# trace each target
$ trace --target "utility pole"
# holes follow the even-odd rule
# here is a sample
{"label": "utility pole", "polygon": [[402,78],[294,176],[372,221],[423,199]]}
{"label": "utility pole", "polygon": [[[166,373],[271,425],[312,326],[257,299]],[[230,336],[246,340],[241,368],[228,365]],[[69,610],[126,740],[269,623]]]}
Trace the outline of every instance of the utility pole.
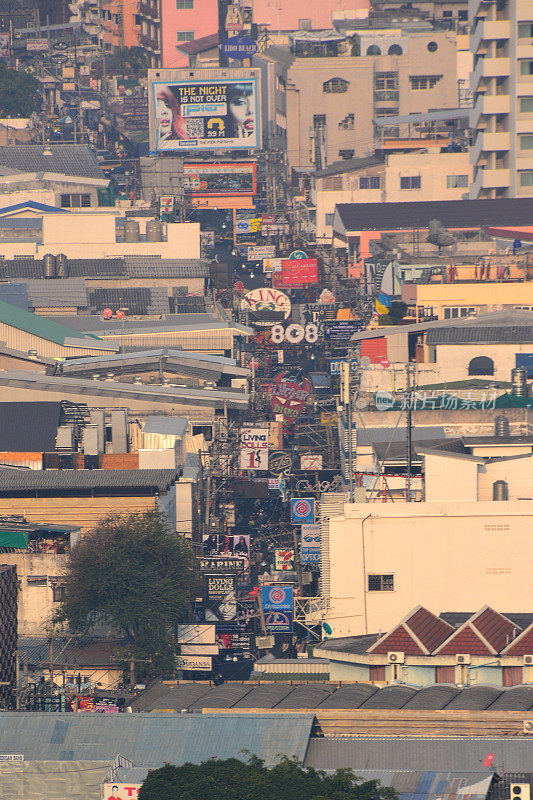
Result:
{"label": "utility pole", "polygon": [[349,361],[343,361],[341,364],[340,387],[340,401],[345,410],[348,432],[348,455],[349,463],[348,467],[349,483],[349,498],[350,502],[354,502],[354,486],[353,463],[353,447],[352,414],[352,404],[350,380],[351,380],[351,370]]}
{"label": "utility pole", "polygon": [[412,412],[413,390],[415,368],[415,364],[406,363],[406,392],[405,396],[406,400],[406,461],[407,465],[406,476],[406,502],[411,502],[412,455]]}

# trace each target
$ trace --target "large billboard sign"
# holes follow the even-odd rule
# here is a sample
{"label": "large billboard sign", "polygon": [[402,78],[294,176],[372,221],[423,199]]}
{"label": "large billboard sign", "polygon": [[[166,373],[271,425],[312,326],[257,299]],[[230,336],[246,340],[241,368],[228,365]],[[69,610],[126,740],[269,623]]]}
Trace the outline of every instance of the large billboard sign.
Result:
{"label": "large billboard sign", "polygon": [[150,123],[152,148],[157,152],[178,151],[195,151],[223,149],[241,150],[259,148],[261,144],[261,133],[259,103],[259,70],[247,70],[246,76],[231,78],[199,79],[193,76],[187,79],[164,81],[155,79],[151,85],[151,114]]}
{"label": "large billboard sign", "polygon": [[242,195],[253,196],[256,192],[256,163],[243,163],[189,164],[185,163],[184,168],[184,189],[187,194],[203,196],[215,195],[219,196]]}

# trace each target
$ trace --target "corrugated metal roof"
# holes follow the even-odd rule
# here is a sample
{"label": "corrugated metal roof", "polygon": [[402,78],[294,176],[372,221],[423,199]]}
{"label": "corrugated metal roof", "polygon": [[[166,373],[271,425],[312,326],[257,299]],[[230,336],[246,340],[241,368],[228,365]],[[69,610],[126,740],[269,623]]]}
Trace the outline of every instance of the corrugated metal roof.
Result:
{"label": "corrugated metal roof", "polygon": [[0,452],[43,452],[55,450],[55,440],[58,426],[60,422],[61,402],[1,402],[0,407]]}
{"label": "corrugated metal roof", "polygon": [[494,765],[505,765],[506,770],[531,770],[533,766],[533,750],[531,741],[524,737],[395,737],[331,737],[311,739],[304,764],[317,769],[353,768],[358,774],[359,769],[430,770],[476,771],[490,752],[495,754]]}
{"label": "corrugated metal roof", "polygon": [[436,328],[428,331],[426,337],[426,343],[434,345],[443,344],[506,343],[516,344],[520,343],[533,344],[533,326],[498,326],[473,326],[465,327],[461,326],[455,327]]}
{"label": "corrugated metal roof", "polygon": [[405,709],[423,709],[427,710],[442,709],[446,707],[457,695],[461,690],[457,687],[453,685],[443,684],[439,684],[431,686],[425,687],[416,692],[403,707]]}
{"label": "corrugated metal roof", "polygon": [[105,469],[83,470],[66,469],[60,470],[22,470],[5,468],[0,470],[0,492],[4,493],[46,490],[49,491],[105,489],[109,488],[146,489],[150,488],[165,491],[174,481],[176,477],[175,470],[169,469],[109,470]]}
{"label": "corrugated metal roof", "polygon": [[291,684],[277,683],[263,684],[254,688],[232,707],[236,709],[243,708],[272,708],[276,706],[295,689]]}
{"label": "corrugated metal roof", "polygon": [[147,418],[143,428],[143,433],[150,433],[162,435],[171,435],[179,437],[183,437],[187,428],[188,423],[188,419],[184,417],[180,417],[160,415],[152,415]]}
{"label": "corrugated metal roof", "polygon": [[55,308],[65,306],[70,307],[87,308],[87,293],[84,279],[68,278],[55,280],[44,279],[26,280],[29,305],[33,308],[41,308],[46,307]]}
{"label": "corrugated metal roof", "polygon": [[313,722],[313,715],[273,714],[269,715],[163,714],[90,714],[14,712],[6,712],[0,715],[0,752],[23,754],[26,761],[39,759],[73,761],[82,756],[86,759],[109,760],[120,754],[134,762],[138,766],[159,766],[167,762],[178,765],[188,762],[199,763],[211,758],[244,758],[246,751],[258,755],[269,765],[277,763],[281,753],[304,761]]}
{"label": "corrugated metal roof", "polygon": [[27,761],[20,763],[4,762],[0,764],[0,797],[12,800],[80,800],[99,800],[101,783],[112,764],[112,758],[107,760],[45,761]]}
{"label": "corrugated metal roof", "polygon": [[417,689],[410,686],[398,684],[394,685],[385,686],[376,693],[370,696],[361,706],[361,708],[368,709],[400,709],[417,693]]}
{"label": "corrugated metal roof", "polygon": [[75,144],[47,144],[46,146],[40,145],[0,146],[0,166],[4,166],[24,172],[51,172],[65,175],[98,179],[103,181],[107,180],[100,168],[90,148],[85,145]]}
{"label": "corrugated metal roof", "polygon": [[460,692],[447,706],[447,710],[485,710],[491,706],[504,690],[491,685],[480,685],[467,687]]}
{"label": "corrugated metal roof", "polygon": [[321,709],[331,708],[329,709],[340,708],[345,709],[358,708],[379,690],[376,686],[369,684],[352,684],[337,689],[330,697],[325,699],[321,705]]}
{"label": "corrugated metal roof", "polygon": [[6,325],[26,332],[48,341],[63,345],[65,341],[75,339],[86,346],[97,345],[96,336],[81,334],[54,321],[25,311],[10,304],[0,301],[0,322]]}
{"label": "corrugated metal roof", "polygon": [[89,303],[91,314],[100,314],[108,307],[113,309],[122,308],[128,308],[130,314],[139,315],[160,315],[169,313],[169,299],[166,287],[110,287],[93,289],[89,293]]}
{"label": "corrugated metal roof", "polygon": [[433,798],[443,800],[449,797],[456,800],[457,796],[474,800],[485,800],[494,776],[486,771],[460,772],[411,771],[373,770],[359,769],[357,774],[365,781],[379,781],[382,786],[393,788],[397,791],[401,800],[429,800]]}

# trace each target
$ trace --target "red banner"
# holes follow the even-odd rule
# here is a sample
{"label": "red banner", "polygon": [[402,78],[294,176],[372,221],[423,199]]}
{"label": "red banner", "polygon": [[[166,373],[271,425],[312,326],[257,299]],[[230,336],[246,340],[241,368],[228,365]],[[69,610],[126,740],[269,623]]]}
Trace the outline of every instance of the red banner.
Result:
{"label": "red banner", "polygon": [[281,264],[282,268],[282,285],[295,285],[312,284],[318,282],[318,270],[317,259],[312,258],[310,259],[283,259]]}

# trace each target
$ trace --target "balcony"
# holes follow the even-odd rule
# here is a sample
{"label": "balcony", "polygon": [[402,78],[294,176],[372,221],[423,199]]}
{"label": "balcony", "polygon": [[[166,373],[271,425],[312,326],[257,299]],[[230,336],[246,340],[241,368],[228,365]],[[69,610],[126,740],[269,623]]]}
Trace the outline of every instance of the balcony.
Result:
{"label": "balcony", "polygon": [[497,21],[485,21],[479,22],[470,38],[470,49],[473,53],[477,52],[482,41],[501,40],[509,39],[511,34],[511,24],[509,20],[501,20]]}
{"label": "balcony", "polygon": [[376,88],[374,91],[374,100],[376,103],[385,101],[388,102],[399,102],[399,90],[395,90],[385,89],[381,90]]}
{"label": "balcony", "polygon": [[479,97],[472,111],[471,118],[471,126],[475,128],[478,126],[481,116],[487,116],[499,114],[506,114],[510,113],[510,95],[492,95],[482,94]]}
{"label": "balcony", "polygon": [[510,132],[495,132],[497,133],[484,132],[477,136],[470,150],[471,158],[471,163],[476,164],[480,163],[480,157],[482,153],[501,151],[508,151],[510,148]]}
{"label": "balcony", "polygon": [[150,3],[144,2],[139,2],[138,13],[143,16],[152,20],[159,21],[159,9],[157,3],[155,6]]}
{"label": "balcony", "polygon": [[503,77],[510,75],[511,63],[509,57],[501,57],[499,58],[480,58],[474,70],[470,75],[470,84],[473,91],[475,91],[479,84],[484,78]]}
{"label": "balcony", "polygon": [[141,47],[157,52],[159,52],[160,47],[158,41],[151,38],[145,35],[140,35],[139,39]]}
{"label": "balcony", "polygon": [[483,189],[496,188],[502,188],[509,187],[510,183],[510,169],[501,168],[499,169],[485,169],[481,171],[481,186]]}

